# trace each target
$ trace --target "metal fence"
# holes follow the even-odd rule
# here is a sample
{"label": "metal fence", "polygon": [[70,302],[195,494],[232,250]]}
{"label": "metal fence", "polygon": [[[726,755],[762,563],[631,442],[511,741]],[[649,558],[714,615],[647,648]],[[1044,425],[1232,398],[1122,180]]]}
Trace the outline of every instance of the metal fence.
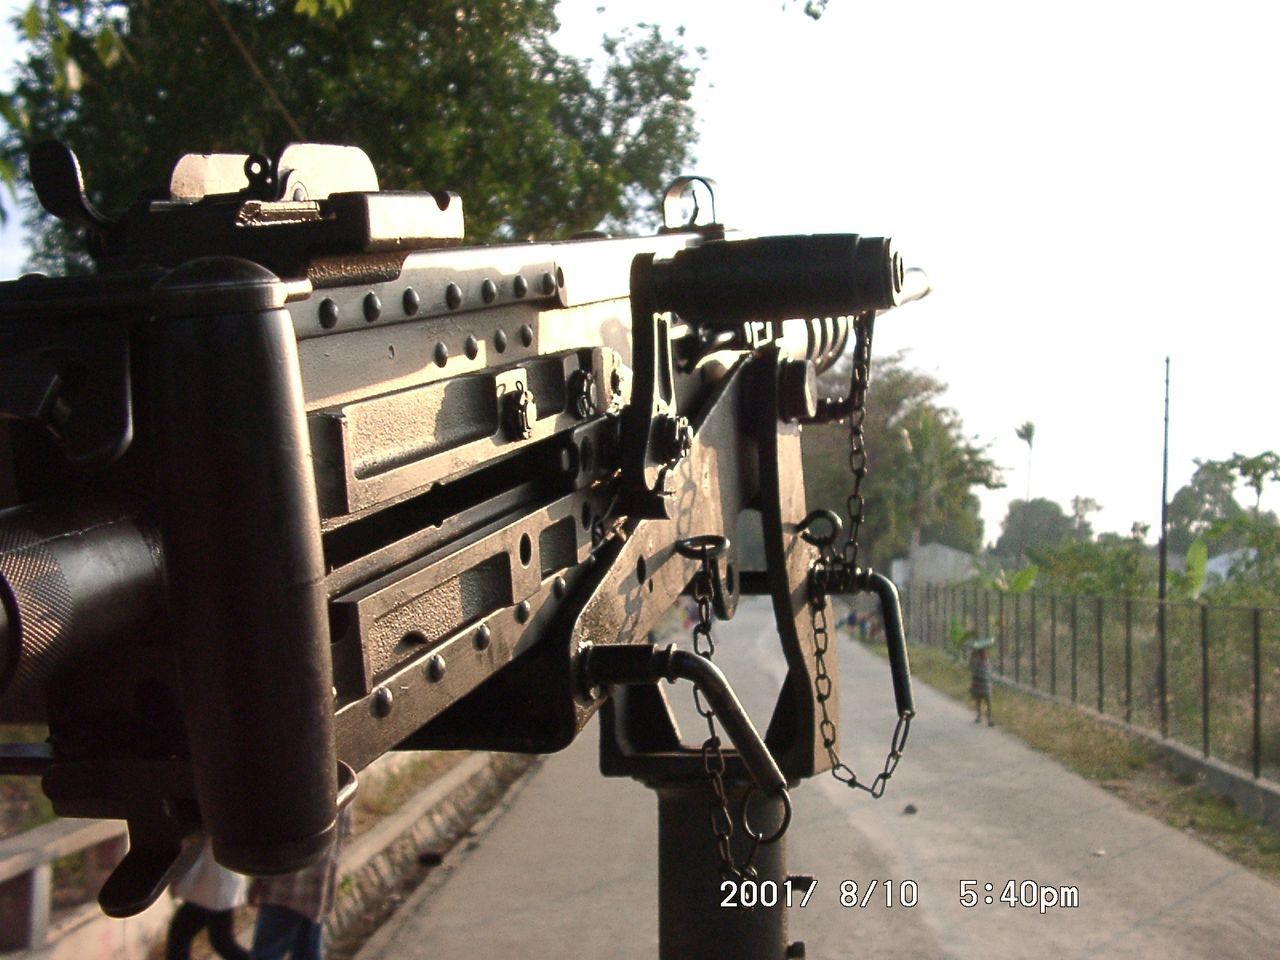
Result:
{"label": "metal fence", "polygon": [[1135,598],[1111,598],[1033,593],[1014,595],[967,585],[950,586],[928,584],[911,586],[903,596],[909,639],[962,654],[965,636],[989,636],[996,641],[991,657],[994,673],[1065,702],[1089,706],[1103,714],[1152,731],[1219,760],[1275,780],[1280,769],[1280,609],[1231,607]]}

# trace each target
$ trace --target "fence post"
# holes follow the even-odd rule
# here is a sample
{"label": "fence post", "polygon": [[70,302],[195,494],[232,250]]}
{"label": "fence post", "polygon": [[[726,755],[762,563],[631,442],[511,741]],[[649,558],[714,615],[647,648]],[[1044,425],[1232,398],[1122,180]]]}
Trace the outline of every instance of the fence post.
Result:
{"label": "fence post", "polygon": [[1261,610],[1255,607],[1252,612],[1253,696],[1252,711],[1253,715],[1252,750],[1253,776],[1258,779],[1261,773],[1261,647],[1260,639],[1261,631]]}
{"label": "fence post", "polygon": [[917,635],[918,638],[928,638],[931,634],[931,609],[930,605],[931,595],[931,584],[926,583],[922,585],[922,594],[920,620],[921,629]]}
{"label": "fence post", "polygon": [[1096,633],[1097,681],[1097,708],[1099,713],[1104,713],[1104,670],[1103,643],[1104,603],[1102,597],[1097,597],[1096,602],[1096,618],[1095,629]]}
{"label": "fence post", "polygon": [[52,863],[46,862],[37,865],[28,871],[0,884],[0,950],[37,950],[46,946],[52,890]]}
{"label": "fence post", "polygon": [[1160,730],[1162,738],[1168,737],[1167,659],[1166,612],[1165,603],[1162,599],[1158,601],[1157,616],[1158,650],[1158,672],[1157,683],[1159,699]]}
{"label": "fence post", "polygon": [[1202,602],[1201,607],[1201,748],[1207,759],[1208,753],[1208,604]]}
{"label": "fence post", "polygon": [[935,587],[934,603],[935,625],[935,634],[939,641],[939,646],[945,650],[948,627],[946,612],[946,593],[947,589],[945,585],[940,584]]}
{"label": "fence post", "polygon": [[1132,719],[1132,597],[1126,597],[1125,603],[1125,722],[1130,723]]}
{"label": "fence post", "polygon": [[976,585],[974,588],[974,607],[976,616],[979,605],[978,601],[981,594],[982,624],[981,636],[986,637],[991,635],[989,601],[990,598],[988,593]]}
{"label": "fence post", "polygon": [[1056,628],[1057,598],[1056,594],[1052,594],[1050,616],[1051,621],[1050,640],[1050,695],[1056,697],[1056,668],[1057,664],[1056,647]]}
{"label": "fence post", "polygon": [[941,620],[940,611],[940,590],[938,584],[930,584],[930,623],[931,627],[929,635],[933,643],[937,643],[937,639],[939,635],[939,624]]}
{"label": "fence post", "polygon": [[1037,646],[1036,595],[1034,591],[1029,594],[1030,600],[1029,624],[1030,628],[1030,667],[1031,685],[1034,689],[1037,684],[1037,658],[1036,654]]}
{"label": "fence post", "polygon": [[1073,704],[1078,703],[1078,639],[1077,626],[1078,596],[1073,594],[1071,598],[1070,621],[1071,659],[1071,699]]}
{"label": "fence post", "polygon": [[[1006,634],[1005,627],[1004,595],[1001,591],[998,595],[997,627],[998,625],[999,650],[1000,672],[1002,676],[1007,675],[1005,664]],[[988,602],[990,597],[990,593],[988,590],[987,594]]]}
{"label": "fence post", "polygon": [[942,600],[942,610],[941,610],[943,621],[941,634],[943,641],[943,648],[947,650],[950,640],[950,625],[952,614],[952,589],[950,584],[946,584],[943,589]]}
{"label": "fence post", "polygon": [[1014,676],[1015,682],[1020,682],[1021,644],[1021,606],[1019,594],[1013,594],[1014,610],[1014,629],[1013,633],[1014,653]]}

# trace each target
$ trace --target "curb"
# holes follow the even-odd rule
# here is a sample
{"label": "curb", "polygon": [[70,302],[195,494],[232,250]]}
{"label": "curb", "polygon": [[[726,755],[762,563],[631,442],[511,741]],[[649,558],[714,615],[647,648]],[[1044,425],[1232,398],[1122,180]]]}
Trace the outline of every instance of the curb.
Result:
{"label": "curb", "polygon": [[397,810],[351,842],[340,858],[334,910],[326,924],[330,940],[358,935],[362,928],[371,933],[397,903],[403,882],[416,870],[420,870],[419,854],[426,850],[445,851],[465,835],[474,822],[536,761],[536,757],[511,754],[476,753],[462,761]]}

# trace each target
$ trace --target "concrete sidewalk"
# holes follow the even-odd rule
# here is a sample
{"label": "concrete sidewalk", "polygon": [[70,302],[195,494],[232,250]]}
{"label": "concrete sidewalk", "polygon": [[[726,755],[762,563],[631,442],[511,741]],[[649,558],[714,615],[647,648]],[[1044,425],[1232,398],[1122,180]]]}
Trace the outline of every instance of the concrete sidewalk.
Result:
{"label": "concrete sidewalk", "polygon": [[[974,725],[966,707],[917,684],[919,713],[904,762],[879,802],[824,777],[794,791],[795,815],[788,838],[790,871],[815,875],[819,883],[807,907],[790,912],[790,937],[807,941],[809,958],[1138,958],[1269,957],[1280,951],[1280,888],[1228,861],[1188,835],[1155,822],[1001,731]],[[449,856],[442,871],[367,943],[361,958],[497,958],[656,957],[656,801],[634,782],[603,779],[597,772],[594,728],[518,787],[503,814],[492,818],[470,847]],[[886,661],[841,641],[841,740],[846,760],[865,777],[879,769],[894,721]],[[759,725],[765,722],[782,671],[767,609],[753,601],[717,630],[719,662]],[[1043,887],[1076,887],[1080,903],[1074,908],[1010,907],[997,899],[1008,881],[1034,881],[1037,901]],[[856,881],[861,894],[874,879],[878,891],[866,907],[841,907],[840,884]],[[976,880],[977,907],[960,904],[960,881]],[[896,902],[906,880],[915,884],[916,906]],[[895,906],[884,905],[885,881],[894,883]],[[672,702],[681,705],[688,692],[671,689]]]}

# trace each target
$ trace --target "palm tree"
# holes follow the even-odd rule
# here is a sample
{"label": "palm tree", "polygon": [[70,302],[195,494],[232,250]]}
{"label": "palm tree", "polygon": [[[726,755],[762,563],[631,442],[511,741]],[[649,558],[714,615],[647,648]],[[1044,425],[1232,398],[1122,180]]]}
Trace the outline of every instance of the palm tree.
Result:
{"label": "palm tree", "polygon": [[1027,421],[1016,429],[1015,433],[1018,438],[1026,443],[1028,447],[1028,462],[1026,492],[1026,500],[1030,502],[1031,478],[1031,456],[1035,431],[1035,426],[1033,422]]}

